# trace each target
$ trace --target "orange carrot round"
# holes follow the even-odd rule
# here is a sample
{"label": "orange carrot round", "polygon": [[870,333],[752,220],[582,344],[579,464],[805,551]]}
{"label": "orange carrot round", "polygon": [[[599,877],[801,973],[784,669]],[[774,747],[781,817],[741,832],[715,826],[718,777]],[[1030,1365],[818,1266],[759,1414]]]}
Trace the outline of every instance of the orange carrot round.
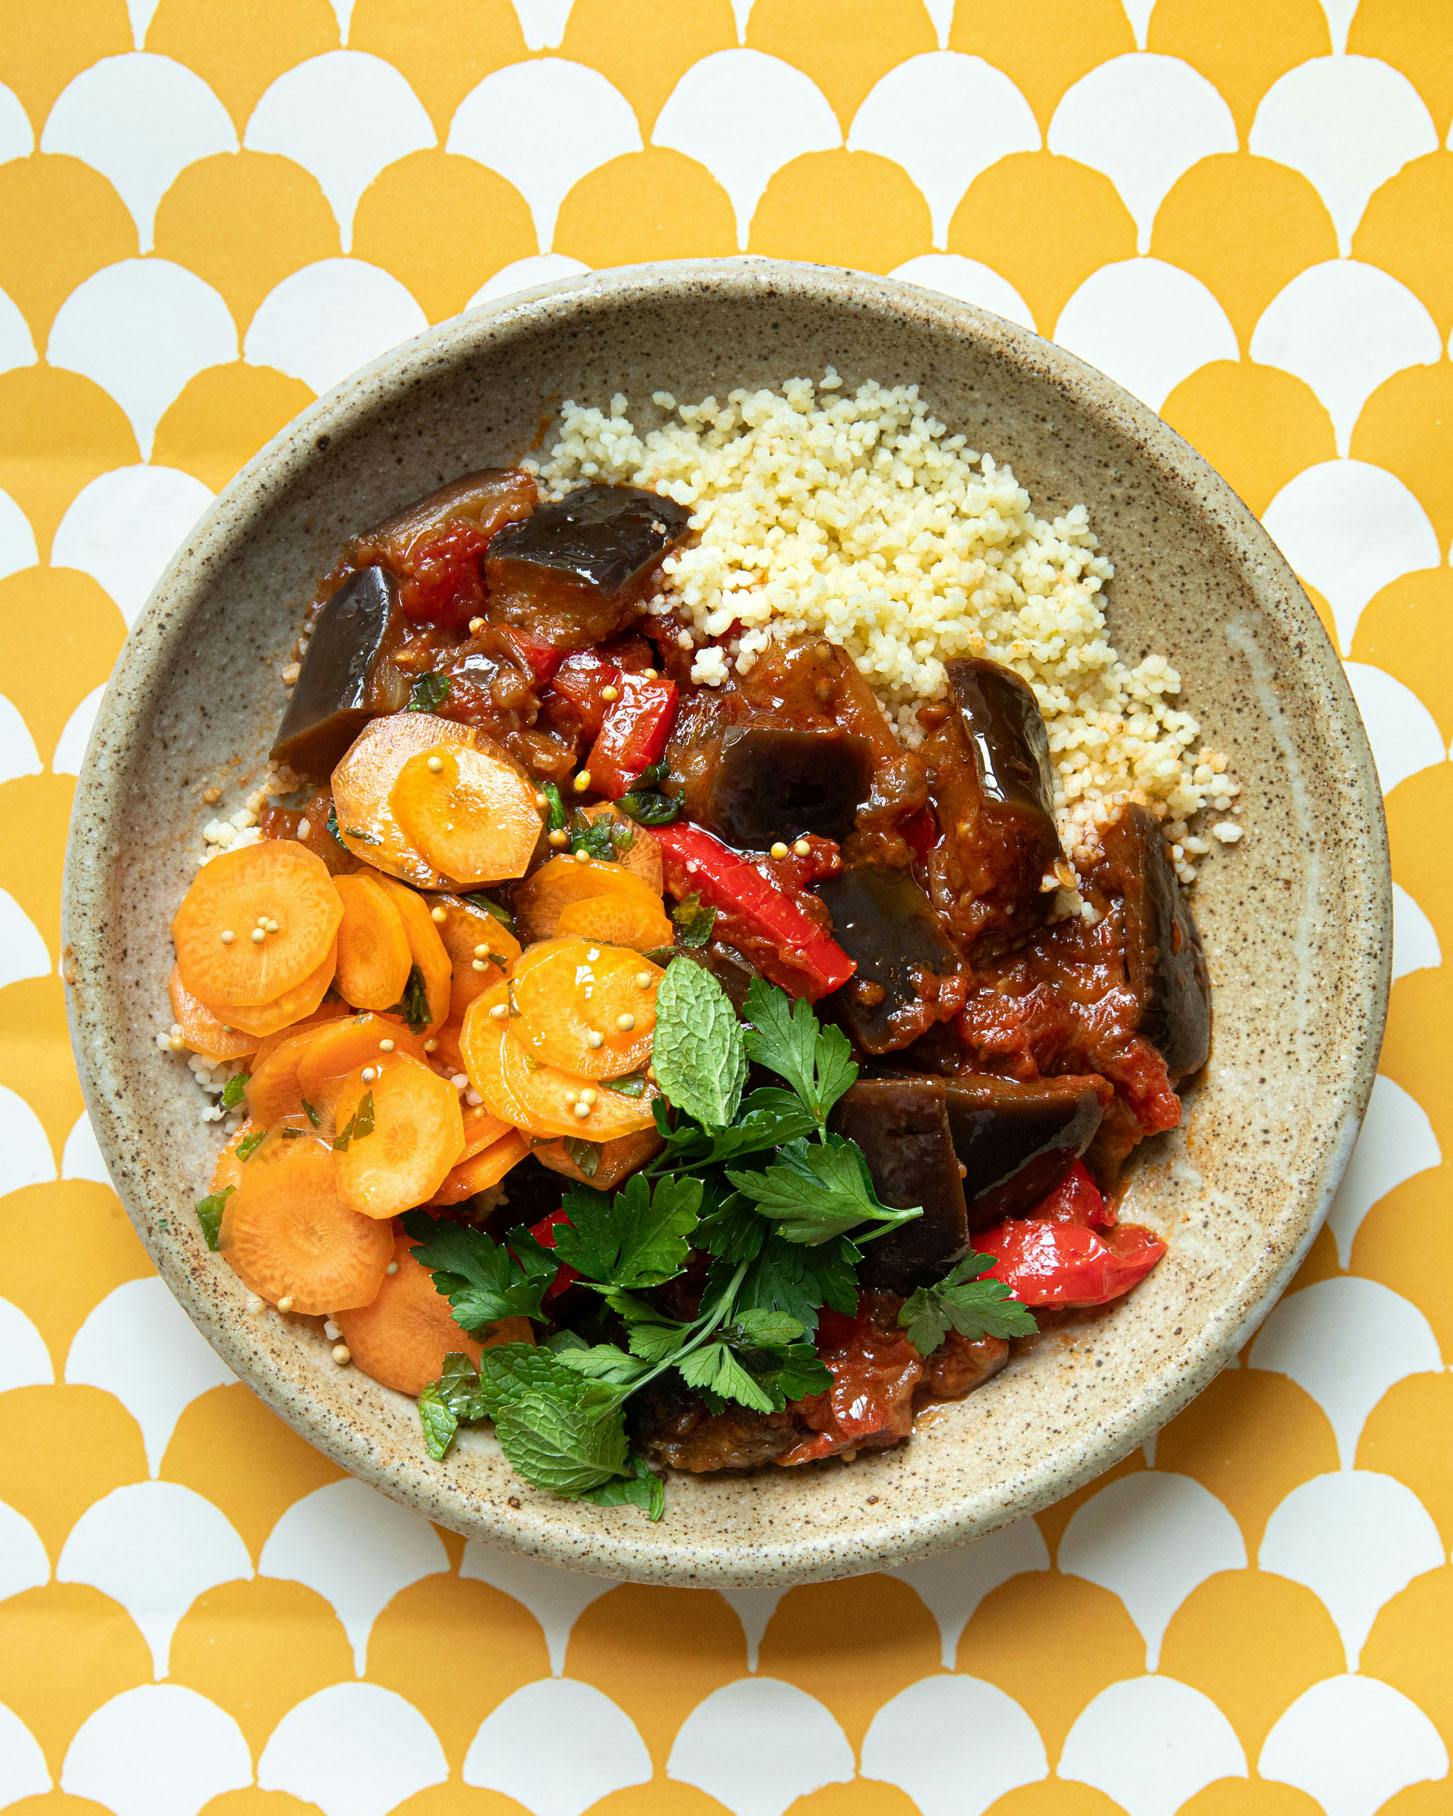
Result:
{"label": "orange carrot round", "polygon": [[237,1186],[241,1181],[243,1163],[237,1152],[242,1142],[259,1132],[255,1124],[246,1122],[234,1132],[221,1152],[215,1165],[209,1188],[210,1193],[217,1193]]}
{"label": "orange carrot round", "polygon": [[430,905],[420,894],[393,879],[384,877],[377,880],[387,896],[399,912],[410,951],[413,968],[417,968],[423,983],[428,1009],[428,1024],[419,1031],[430,1033],[449,1015],[452,981],[452,967],[449,954],[432,919]]}
{"label": "orange carrot round", "polygon": [[458,1163],[449,1173],[432,1200],[433,1204],[445,1206],[459,1203],[498,1184],[516,1164],[527,1157],[529,1149],[524,1137],[511,1128],[490,1145]]}
{"label": "orange carrot round", "polygon": [[558,918],[555,929],[560,936],[572,935],[646,952],[670,946],[674,939],[674,926],[660,901],[642,901],[616,888],[565,906]]}
{"label": "orange carrot round", "polygon": [[601,1191],[613,1190],[627,1177],[654,1156],[662,1146],[661,1138],[654,1127],[601,1143],[588,1140],[559,1138],[532,1144],[532,1152],[542,1165],[574,1181]]}
{"label": "orange carrot round", "polygon": [[190,1050],[218,1063],[239,1059],[254,1051],[258,1044],[257,1037],[227,1026],[185,988],[178,968],[174,965],[169,981],[168,990],[174,1019],[181,1031],[181,1039]]}
{"label": "orange carrot round", "polygon": [[362,1010],[387,1010],[402,999],[413,960],[400,912],[374,877],[362,872],[336,878],[335,884],[344,909],[339,931],[336,988],[345,1001]]}
{"label": "orange carrot round", "polygon": [[528,1130],[526,1113],[523,1106],[505,1084],[503,1074],[503,1054],[508,1024],[508,991],[506,985],[499,985],[477,998],[466,1013],[460,1030],[459,1043],[464,1069],[475,1091],[481,1096],[488,1111],[509,1126]]}
{"label": "orange carrot round", "polygon": [[459,1021],[474,998],[499,982],[521,951],[519,940],[501,920],[479,904],[451,894],[441,893],[430,898],[429,912],[452,964],[452,977],[449,1019]]}
{"label": "orange carrot round", "polygon": [[386,1219],[431,1200],[459,1159],[465,1142],[458,1094],[451,1083],[411,1056],[396,1051],[350,1075],[335,1106],[336,1134],[334,1138],[339,1196],[345,1204],[371,1218]]}
{"label": "orange carrot round", "polygon": [[531,948],[516,967],[510,984],[515,1037],[539,1060],[585,1079],[617,1078],[639,1070],[649,1060],[656,1017],[656,993],[664,972],[634,951],[563,936]]}
{"label": "orange carrot round", "polygon": [[424,1058],[423,1044],[398,1019],[369,1013],[351,1016],[312,1031],[299,1050],[296,1069],[299,1095],[311,1105],[325,1127],[332,1130],[337,1101],[351,1075],[365,1065],[376,1063],[387,1052],[401,1052],[420,1060]]}
{"label": "orange carrot round", "polygon": [[538,1061],[508,1030],[500,1042],[499,1063],[502,1087],[521,1106],[525,1120],[519,1125],[524,1133],[542,1136],[574,1136],[603,1142],[654,1126],[652,1103],[657,1094],[650,1084],[637,1080],[631,1095]]}
{"label": "orange carrot round", "polygon": [[351,1012],[347,1006],[335,998],[327,998],[311,1015],[300,1018],[278,1032],[260,1039],[249,1069],[254,1074],[276,1048],[280,1044],[296,1035],[334,1020],[347,1017]]}
{"label": "orange carrot round", "polygon": [[293,1311],[314,1316],[369,1304],[382,1283],[393,1246],[390,1228],[348,1208],[338,1195],[333,1152],[319,1136],[294,1129],[291,1140],[276,1131],[240,1166],[240,1179],[225,1208],[219,1232],[219,1248],[244,1284],[260,1297],[276,1305],[287,1299]]}
{"label": "orange carrot round", "polygon": [[295,840],[267,840],[219,854],[198,870],[172,923],[179,972],[186,989],[227,1022],[219,1006],[253,1008],[274,1003],[318,971],[333,948],[343,910],[334,882],[322,860]]}
{"label": "orange carrot round", "polygon": [[322,964],[301,983],[265,1005],[251,1006],[215,1004],[211,1005],[222,1020],[261,1039],[281,1032],[314,1015],[331,989],[336,967],[336,945],[330,947]]}
{"label": "orange carrot round", "polygon": [[389,806],[403,835],[439,874],[458,878],[467,888],[523,876],[539,842],[543,823],[535,786],[524,769],[502,747],[481,736],[468,746],[454,735],[405,759],[389,796]]}
{"label": "orange carrot round", "polygon": [[615,837],[616,863],[620,870],[639,878],[658,898],[664,893],[664,868],[661,850],[655,839],[609,801],[602,801],[583,809],[584,817],[591,822],[606,819],[614,831],[629,832],[629,838]]}
{"label": "orange carrot round", "polygon": [[462,1108],[465,1138],[458,1165],[463,1163],[491,1146],[510,1130],[511,1125],[493,1114],[486,1106],[465,1104]]}
{"label": "orange carrot round", "polygon": [[603,894],[621,894],[641,903],[646,908],[660,909],[660,893],[615,862],[561,855],[546,862],[514,894],[519,927],[531,941],[555,937],[561,912],[572,904]]}
{"label": "orange carrot round", "polygon": [[442,873],[419,852],[395,817],[389,799],[402,769],[412,756],[443,744],[471,747],[476,736],[472,729],[426,713],[406,711],[372,718],[334,769],[331,784],[339,836],[346,848],[371,868],[424,888],[455,888],[460,880]]}

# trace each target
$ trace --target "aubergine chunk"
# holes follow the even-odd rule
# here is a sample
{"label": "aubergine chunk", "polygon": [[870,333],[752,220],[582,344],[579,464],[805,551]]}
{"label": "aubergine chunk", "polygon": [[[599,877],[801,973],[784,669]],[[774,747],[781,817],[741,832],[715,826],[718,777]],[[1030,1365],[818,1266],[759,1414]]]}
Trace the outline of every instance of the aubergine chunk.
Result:
{"label": "aubergine chunk", "polygon": [[1211,995],[1206,960],[1192,912],[1177,877],[1160,825],[1147,808],[1133,804],[1101,836],[1103,852],[1093,880],[1116,899],[1123,939],[1127,987],[1135,1005],[1135,1030],[1160,1052],[1173,1083],[1202,1069],[1209,1055],[1211,1032]]}
{"label": "aubergine chunk", "polygon": [[691,511],[663,495],[637,488],[596,483],[542,504],[523,521],[508,525],[495,535],[486,554],[485,575],[491,614],[561,649],[586,648],[615,636],[638,614],[661,558],[685,537]]}
{"label": "aubergine chunk", "polygon": [[865,740],[834,729],[811,731],[750,725],[729,727],[722,735],[707,807],[707,825],[728,843],[743,849],[767,849],[773,842],[809,832],[840,841],[853,831],[858,806],[869,797],[871,782],[871,754]]}
{"label": "aubergine chunk", "polygon": [[837,1104],[831,1119],[833,1128],[862,1147],[879,1198],[892,1208],[922,1207],[923,1215],[866,1246],[861,1283],[906,1292],[921,1281],[941,1275],[968,1249],[969,1231],[961,1164],[953,1144],[944,1081],[934,1078],[902,1077],[858,1080]]}
{"label": "aubergine chunk", "polygon": [[858,1047],[876,1056],[903,1048],[962,1006],[961,959],[946,937],[927,897],[908,872],[860,865],[818,885],[817,892],[832,914],[834,937],[856,963],[854,978],[830,999],[834,1011]]}
{"label": "aubergine chunk", "polygon": [[1053,787],[1047,733],[1031,689],[1013,671],[983,659],[967,658],[947,663],[949,712],[920,749],[942,835],[928,862],[933,898],[958,939],[970,950],[988,953],[1014,943],[1043,923],[1053,893],[1044,885],[1064,860],[1053,818]]}
{"label": "aubergine chunk", "polygon": [[490,468],[473,471],[416,500],[365,533],[359,543],[378,546],[385,559],[391,555],[406,565],[410,552],[421,539],[432,537],[451,522],[467,521],[490,533],[505,523],[523,518],[535,504],[539,493],[532,476],[518,468]]}
{"label": "aubergine chunk", "polygon": [[352,574],[320,608],[271,755],[305,777],[328,776],[371,716],[403,709],[409,699],[409,680],[389,659],[404,633],[395,579],[381,567],[370,566]]}
{"label": "aubergine chunk", "polygon": [[1054,1077],[1022,1082],[991,1075],[965,1075],[944,1079],[949,1125],[958,1160],[965,1169],[964,1189],[970,1230],[978,1230],[1007,1217],[1026,1214],[1059,1184],[1072,1162],[1088,1149],[1113,1093],[1109,1084],[1097,1077]]}

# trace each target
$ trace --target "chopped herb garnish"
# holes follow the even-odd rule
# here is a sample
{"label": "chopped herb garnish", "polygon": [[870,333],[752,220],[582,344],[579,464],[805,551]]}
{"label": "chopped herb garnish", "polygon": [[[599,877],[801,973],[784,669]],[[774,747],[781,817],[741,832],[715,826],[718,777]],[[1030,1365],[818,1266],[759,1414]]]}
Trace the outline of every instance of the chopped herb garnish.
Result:
{"label": "chopped herb garnish", "polygon": [[515,925],[514,916],[505,908],[484,894],[476,893],[468,893],[462,899],[487,912],[503,924],[508,931],[513,932]]}
{"label": "chopped herb garnish", "polygon": [[[365,829],[356,827],[343,828],[346,837],[363,844],[376,846],[381,843],[379,838]],[[336,817],[333,824],[336,830]]]}
{"label": "chopped herb garnish", "polygon": [[337,817],[336,807],[330,802],[326,818],[326,829],[332,837],[343,849],[347,849],[341,834]]}
{"label": "chopped herb garnish", "polygon": [[674,904],[671,910],[671,917],[676,927],[678,944],[684,949],[697,949],[705,947],[711,939],[718,913],[716,909],[703,904],[700,895],[692,893]]}
{"label": "chopped herb garnish", "polygon": [[[616,861],[623,846],[614,835],[613,825],[620,825],[608,815],[601,815],[592,820],[577,809],[570,822],[568,850],[573,854],[583,851],[589,856],[599,861],[611,862]],[[631,835],[627,828],[627,844]]]}
{"label": "chopped herb garnish", "polygon": [[415,965],[410,969],[403,996],[387,1013],[398,1015],[404,1019],[413,1034],[419,1033],[430,1024],[431,1016],[426,984],[422,971]]}
{"label": "chopped herb garnish", "polygon": [[432,670],[420,675],[413,685],[406,711],[435,712],[446,699],[450,691],[450,678]]}
{"label": "chopped herb garnish", "polygon": [[236,1150],[237,1157],[241,1161],[246,1161],[266,1139],[268,1130],[262,1129],[254,1131],[241,1139],[238,1144]]}
{"label": "chopped herb garnish", "polygon": [[544,794],[547,802],[547,831],[554,832],[567,830],[567,815],[562,796],[557,785],[551,781],[545,781],[540,784],[540,792]]}
{"label": "chopped herb garnish", "polygon": [[679,816],[681,809],[680,797],[665,793],[662,785],[670,775],[668,765],[663,759],[642,772],[632,787],[616,804],[622,812],[644,826],[670,824]]}
{"label": "chopped herb garnish", "polygon": [[594,1178],[600,1163],[601,1152],[599,1144],[568,1136],[565,1141],[565,1150],[568,1157],[578,1170],[588,1178]]}
{"label": "chopped herb garnish", "polygon": [[211,1193],[196,1203],[196,1214],[209,1250],[216,1251],[219,1245],[220,1226],[227,1201],[235,1190],[234,1186],[228,1186],[219,1191]]}
{"label": "chopped herb garnish", "polygon": [[250,1075],[244,1072],[239,1072],[232,1075],[225,1083],[220,1100],[224,1110],[236,1109],[243,1101],[246,1088],[250,1080]]}
{"label": "chopped herb garnish", "polygon": [[638,1098],[643,1095],[647,1082],[643,1073],[635,1073],[622,1076],[612,1080],[601,1080],[602,1087],[629,1098]]}
{"label": "chopped herb garnish", "polygon": [[991,1257],[971,1253],[962,1258],[944,1278],[911,1294],[900,1309],[898,1321],[922,1356],[928,1356],[942,1344],[951,1329],[971,1341],[988,1336],[1007,1338],[1033,1334],[1038,1327],[1033,1312],[1012,1297],[1009,1288],[1000,1281],[981,1278],[994,1263]]}
{"label": "chopped herb garnish", "polygon": [[315,1106],[305,1098],[301,1098],[301,1106],[310,1123],[316,1128],[321,1126],[321,1118]]}
{"label": "chopped herb garnish", "polygon": [[359,1101],[354,1114],[336,1136],[333,1144],[335,1151],[345,1151],[354,1140],[363,1138],[373,1133],[375,1109],[372,1091],[368,1089]]}

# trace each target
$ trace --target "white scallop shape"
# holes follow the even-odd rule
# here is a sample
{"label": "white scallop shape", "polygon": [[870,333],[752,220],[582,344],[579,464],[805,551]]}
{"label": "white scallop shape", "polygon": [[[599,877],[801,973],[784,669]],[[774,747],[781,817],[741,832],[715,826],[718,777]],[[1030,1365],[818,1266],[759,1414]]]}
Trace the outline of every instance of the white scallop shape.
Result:
{"label": "white scallop shape", "polygon": [[1190,1593],[1213,1574],[1246,1567],[1246,1551],[1238,1523],[1215,1495],[1188,1476],[1153,1470],[1126,1475],[1106,1485],[1076,1510],[1065,1531],[1056,1560],[1061,1569],[1103,1586],[1118,1597],[1146,1640],[1148,1667],[1155,1670],[1166,1625]]}
{"label": "white scallop shape", "polygon": [[1356,227],[1372,194],[1408,161],[1438,149],[1438,137],[1426,105],[1406,76],[1377,58],[1337,55],[1308,60],[1289,70],[1270,87],[1258,105],[1247,142],[1252,153],[1291,166],[1307,177],[1318,191],[1336,226],[1341,253],[1347,254]]}
{"label": "white scallop shape", "polygon": [[1328,599],[1342,648],[1349,648],[1363,608],[1381,588],[1408,571],[1439,566],[1442,558],[1436,535],[1423,507],[1403,483],[1384,469],[1361,461],[1338,459],[1304,468],[1274,497],[1263,516],[1263,523],[1299,575]]}
{"label": "white scallop shape", "polygon": [[978,261],[955,254],[931,253],[917,256],[892,270],[892,276],[976,305],[1033,330],[1035,325],[1030,310],[1016,289],[996,271]]}
{"label": "white scallop shape", "polygon": [[614,1586],[610,1581],[544,1564],[525,1555],[497,1550],[470,1539],[466,1545],[458,1573],[462,1578],[481,1580],[525,1606],[543,1630],[553,1672],[563,1673],[567,1647],[573,1625],[585,1608]]}
{"label": "white scallop shape", "polygon": [[26,1725],[6,1705],[0,1704],[0,1809],[31,1796],[39,1796],[53,1787],[43,1752]]}
{"label": "white scallop shape", "polygon": [[0,580],[39,564],[39,553],[33,529],[27,515],[8,493],[0,490]]}
{"label": "white scallop shape", "polygon": [[920,1680],[887,1701],[874,1717],[862,1744],[862,1776],[896,1784],[924,1816],[977,1816],[1012,1789],[1044,1779],[1050,1767],[1044,1744],[1033,1721],[1016,1701],[991,1684],[969,1677],[945,1674]]}
{"label": "white scallop shape", "polygon": [[219,1584],[253,1576],[248,1550],[222,1511],[196,1492],[178,1484],[154,1481],[120,1487],[91,1505],[72,1528],[56,1566],[57,1581],[87,1583],[127,1609],[151,1648],[157,1678],[166,1676],[170,1644],[177,1622],[199,1595]]}
{"label": "white scallop shape", "polygon": [[34,147],[34,134],[27,112],[20,100],[9,87],[0,83],[0,163],[29,155]]}
{"label": "white scallop shape", "polygon": [[1239,142],[1232,114],[1215,86],[1179,58],[1136,51],[1110,59],[1089,72],[1068,89],[1055,110],[1048,132],[1049,150],[1093,167],[1111,178],[1137,225],[1139,251],[1148,250],[1154,216],[1167,193],[1189,168],[1211,154],[1235,151]]}
{"label": "white scallop shape", "polygon": [[758,1667],[761,1642],[785,1592],[782,1587],[759,1585],[734,1587],[723,1585],[720,1592],[735,1612],[741,1624],[745,1640],[748,1669],[754,1673]]}
{"label": "white scallop shape", "polygon": [[1441,948],[1432,922],[1414,898],[1399,883],[1393,882],[1392,889],[1394,932],[1391,976],[1394,981],[1424,968],[1437,968],[1442,962]]}
{"label": "white scallop shape", "polygon": [[611,1793],[649,1780],[652,1774],[651,1758],[633,1723],[618,1706],[596,1687],[566,1678],[552,1678],[528,1684],[503,1701],[482,1723],[468,1749],[461,1774],[465,1784],[501,1792],[517,1800],[536,1816],[576,1816]]}
{"label": "white scallop shape", "polygon": [[954,1669],[958,1643],[964,1628],[985,1596],[1015,1576],[1047,1570],[1051,1561],[1042,1533],[1033,1518],[1023,1518],[959,1549],[903,1566],[891,1572],[909,1584],[934,1616],[940,1630],[944,1668]]}
{"label": "white scallop shape", "polygon": [[47,344],[47,363],[83,374],[107,391],[127,414],[142,453],[149,456],[156,427],[166,409],[196,373],[237,358],[237,332],[229,309],[215,290],[194,273],[168,260],[128,259],[100,269],[71,292],[56,315]]}
{"label": "white scallop shape", "polygon": [[[8,1505],[0,1502],[0,1601],[45,1584],[50,1579],[50,1566],[45,1547],[28,1521]],[[5,1741],[0,1737],[0,1762],[5,1759]],[[4,1781],[0,1778],[0,1792],[4,1791]],[[0,1722],[3,1722],[3,1708],[0,1708]]]}
{"label": "white scallop shape", "polygon": [[13,897],[0,888],[0,989],[19,981],[50,976],[52,966],[49,952],[41,935]]}
{"label": "white scallop shape", "polygon": [[[1058,1768],[1059,1776],[1096,1786],[1132,1816],[1171,1816],[1202,1788],[1220,1778],[1246,1777],[1247,1767],[1243,1750],[1224,1714],[1202,1693],[1173,1679],[1149,1676],[1112,1683],[1085,1707],[1066,1738]],[[1135,1736],[1134,1746],[1125,1744],[1128,1735]]]}
{"label": "white scallop shape", "polygon": [[243,143],[249,149],[281,155],[306,169],[317,179],[337,219],[344,251],[350,248],[355,211],[361,196],[382,170],[411,153],[436,145],[437,135],[424,107],[400,71],[380,57],[357,51],[334,50],[306,59],[277,77],[259,99],[248,120]]}
{"label": "white scallop shape", "polygon": [[1301,270],[1272,300],[1259,317],[1249,345],[1253,360],[1300,376],[1316,393],[1332,420],[1339,454],[1345,454],[1359,414],[1373,391],[1404,367],[1437,362],[1443,341],[1430,314],[1417,297],[1388,272],[1356,260],[1330,260]]}
{"label": "white scallop shape", "polygon": [[148,465],[112,469],[85,486],[67,509],[53,539],[52,560],[55,565],[74,567],[92,576],[116,603],[130,626],[173,555],[215,495],[197,479],[177,469]]}
{"label": "white scallop shape", "polygon": [[1436,1339],[1423,1314],[1411,1303],[1379,1282],[1353,1277],[1338,1277],[1303,1287],[1281,1300],[1251,1344],[1250,1365],[1287,1374],[1317,1400],[1334,1429],[1343,1466],[1351,1467],[1366,1416],[1396,1382],[1411,1374],[1441,1370],[1442,1361]]}
{"label": "white scallop shape", "polygon": [[0,290],[0,372],[36,364],[37,359],[36,349],[25,317],[19,308],[7,294]]}
{"label": "white scallop shape", "polygon": [[150,252],[156,206],[184,167],[207,156],[237,150],[237,136],[227,111],[207,84],[188,68],[170,58],[138,51],[100,59],[73,78],[54,103],[41,134],[41,151],[76,156],[105,176],[122,198],[136,221],[141,252]]}
{"label": "white scallop shape", "polygon": [[575,0],[511,0],[526,46],[532,51],[559,48]]}
{"label": "white scallop shape", "polygon": [[24,776],[39,774],[43,768],[31,733],[19,709],[5,695],[0,695],[0,784]]}
{"label": "white scallop shape", "polygon": [[255,312],[244,341],[245,358],[252,364],[270,366],[296,378],[320,394],[391,347],[419,333],[429,324],[423,310],[404,285],[379,267],[352,258],[332,258],[303,267],[277,284]]}
{"label": "white scallop shape", "polygon": [[0,1392],[33,1385],[50,1385],[54,1379],[54,1372],[46,1344],[30,1318],[18,1306],[0,1297]]}
{"label": "white scallop shape", "polygon": [[64,1147],[60,1177],[65,1180],[86,1179],[109,1186],[111,1181],[87,1113],[83,1111],[70,1131]]}
{"label": "white scallop shape", "polygon": [[1207,363],[1238,358],[1236,336],[1220,304],[1198,279],[1176,266],[1150,257],[1105,264],[1084,281],[1067,301],[1055,326],[1054,339],[1108,374],[1157,411],[1174,387]]}
{"label": "white scallop shape", "polygon": [[51,760],[52,773],[79,775],[82,767],[95,719],[105,692],[104,684],[95,689],[80,702],[69,717],[58,741]]}
{"label": "white scallop shape", "polygon": [[89,1717],[74,1736],[66,1753],[60,1781],[62,1789],[73,1796],[90,1798],[118,1816],[192,1816],[212,1798],[253,1783],[248,1744],[233,1718],[197,1692],[176,1685],[140,1685],[111,1699]]}
{"label": "white scallop shape", "polygon": [[580,274],[589,269],[582,261],[559,253],[544,253],[517,260],[499,270],[471,296],[465,308],[473,308],[558,279]]}
{"label": "white scallop shape", "polygon": [[1441,1150],[1427,1112],[1403,1087],[1381,1074],[1375,1079],[1363,1126],[1347,1170],[1328,1214],[1342,1268],[1349,1267],[1353,1242],[1364,1219],[1373,1206],[1403,1182],[1441,1163]]}
{"label": "white scallop shape", "polygon": [[837,1721],[820,1701],[790,1683],[770,1677],[743,1678],[719,1689],[698,1704],[680,1728],[667,1761],[667,1777],[696,1786],[741,1816],[780,1816],[798,1798],[826,1784],[851,1780],[854,1774],[853,1752]]}
{"label": "white scallop shape", "polygon": [[399,1592],[425,1577],[448,1569],[448,1557],[434,1530],[423,1517],[406,1510],[358,1480],[350,1478],[325,1485],[294,1503],[279,1519],[261,1550],[260,1575],[299,1581],[329,1601],[350,1638],[359,1674],[364,1671],[369,1633],[378,1614]]}
{"label": "white scallop shape", "polygon": [[[191,1323],[163,1282],[155,1276],[126,1282],[112,1291],[94,1307],[72,1340],[64,1367],[67,1382],[89,1384],[111,1393],[123,1403],[140,1427],[151,1472],[155,1475],[182,1411],[199,1395],[235,1379],[231,1371]],[[177,1216],[192,1216],[191,1205],[178,1208]]]}
{"label": "white scallop shape", "polygon": [[1301,1484],[1284,1498],[1267,1521],[1258,1559],[1260,1568],[1305,1585],[1320,1599],[1339,1630],[1349,1670],[1356,1670],[1361,1650],[1381,1609],[1415,1577],[1443,1565],[1446,1556],[1435,1524],[1414,1491],[1392,1477],[1368,1471],[1354,1470],[1319,1476]]}
{"label": "white scallop shape", "polygon": [[747,245],[752,217],[771,177],[788,162],[803,154],[837,148],[842,144],[842,132],[828,100],[806,74],[781,59],[751,49],[727,49],[705,56],[685,71],[657,117],[651,142],[680,151],[708,167],[731,199],[736,216],[739,246]]}
{"label": "white scallop shape", "polygon": [[1009,77],[980,57],[938,50],[907,58],[880,78],[857,109],[847,137],[848,149],[878,153],[906,169],[930,206],[935,244],[944,244],[954,209],[976,177],[1004,157],[1041,148],[1044,138],[1029,103]]}
{"label": "white scallop shape", "polygon": [[7,1087],[0,1085],[0,1197],[27,1186],[56,1178],[56,1169],[49,1141],[37,1116],[26,1101]]}
{"label": "white scallop shape", "polygon": [[1376,666],[1349,661],[1343,664],[1369,738],[1382,791],[1385,796],[1411,775],[1447,759],[1443,738],[1434,718],[1416,694],[1402,682]]}
{"label": "white scallop shape", "polygon": [[1287,1783],[1304,1791],[1329,1816],[1361,1816],[1382,1808],[1398,1790],[1421,1781],[1442,1779],[1449,1770],[1449,1752],[1429,1717],[1401,1692],[1375,1679],[1350,1675],[1322,1680],[1301,1694],[1279,1718],[1263,1745],[1257,1769],[1263,1778]]}
{"label": "white scallop shape", "polygon": [[415,1706],[397,1693],[369,1683],[340,1683],[316,1692],[290,1709],[273,1731],[258,1762],[257,1781],[259,1788],[286,1792],[332,1816],[382,1816],[422,1790],[448,1780],[448,1764],[437,1736]]}
{"label": "white scallop shape", "polygon": [[[485,77],[462,101],[453,116],[447,140],[447,151],[471,158],[503,175],[529,201],[541,251],[550,249],[559,209],[566,194],[587,172],[616,157],[643,147],[634,111],[617,89],[598,71],[562,58],[545,58],[504,67]],[[541,122],[549,120],[549,131],[541,131]]]}

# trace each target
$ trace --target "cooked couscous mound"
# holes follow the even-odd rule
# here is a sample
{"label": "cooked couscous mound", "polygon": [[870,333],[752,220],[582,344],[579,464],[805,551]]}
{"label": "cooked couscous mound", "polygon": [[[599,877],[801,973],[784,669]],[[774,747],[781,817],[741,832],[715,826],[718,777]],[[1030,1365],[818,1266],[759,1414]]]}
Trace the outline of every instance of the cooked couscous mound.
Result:
{"label": "cooked couscous mound", "polygon": [[[1231,814],[1238,790],[1222,755],[1202,748],[1198,723],[1177,705],[1181,679],[1164,657],[1152,653],[1132,668],[1117,655],[1106,628],[1102,590],[1113,574],[1080,504],[1052,522],[1039,516],[1010,469],[948,431],[910,386],[887,388],[872,381],[849,393],[831,368],[820,382],[792,378],[779,390],[737,391],[689,405],[660,392],[652,400],[667,420],[641,433],[620,394],[606,411],[565,403],[558,438],[536,470],[547,490],[558,494],[594,478],[652,487],[693,508],[693,542],[666,559],[660,610],[675,610],[698,642],[692,679],[711,686],[749,668],[770,640],[820,633],[850,653],[908,739],[917,733],[914,712],[944,690],[946,659],[980,654],[1013,668],[1032,685],[1047,724],[1057,779],[1062,834],[1072,854],[1093,845],[1096,826],[1128,796],[1163,816],[1183,877],[1209,847],[1188,825],[1203,810]],[[1241,828],[1223,817],[1212,832],[1228,843]]]}

